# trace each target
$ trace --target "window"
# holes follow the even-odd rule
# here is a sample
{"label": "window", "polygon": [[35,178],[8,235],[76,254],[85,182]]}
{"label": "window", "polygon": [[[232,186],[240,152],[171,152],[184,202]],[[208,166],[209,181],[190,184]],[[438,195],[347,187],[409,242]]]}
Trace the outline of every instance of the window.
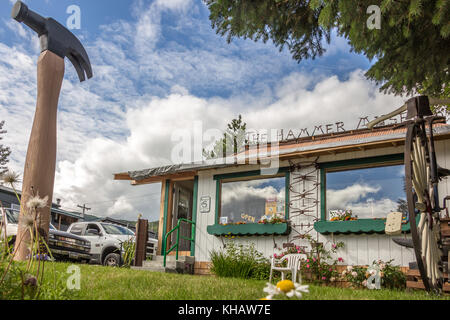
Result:
{"label": "window", "polygon": [[81,235],[83,230],[83,225],[75,225],[70,229],[70,233],[77,235]]}
{"label": "window", "polygon": [[[84,235],[87,236],[93,236],[100,235],[101,231],[99,227],[95,224],[88,224],[84,232]],[[96,234],[91,231],[97,232],[97,234]]]}
{"label": "window", "polygon": [[396,163],[387,165],[382,163],[376,163],[368,164],[363,167],[355,168],[350,167],[342,168],[338,167],[332,168],[325,169],[326,202],[325,215],[327,220],[336,220],[343,212],[351,210],[352,216],[361,219],[386,218],[388,213],[394,211],[406,212],[406,197],[404,183],[404,165],[398,162]]}
{"label": "window", "polygon": [[121,235],[125,234],[121,227],[117,226],[117,225],[101,223],[102,226],[107,234],[117,235]]}
{"label": "window", "polygon": [[[214,175],[216,181],[215,224],[207,226],[207,232],[212,235],[219,236],[227,236],[231,235],[248,236],[285,235],[290,233],[290,226],[287,222],[289,215],[289,192],[286,192],[289,186],[290,176],[289,167],[279,168],[278,173],[273,175],[262,175],[260,170],[233,173],[229,173]],[[282,218],[280,219],[271,220],[272,217]]]}
{"label": "window", "polygon": [[131,230],[125,227],[120,226],[116,226],[121,232],[121,234],[125,235],[134,236],[134,232]]}
{"label": "window", "polygon": [[284,174],[281,176],[266,177],[264,176],[246,178],[246,180],[224,179],[221,183],[219,224],[242,223],[257,223],[264,218],[268,219],[275,216],[285,218],[286,212],[285,208],[286,204],[286,198],[285,194],[286,186],[286,178]]}

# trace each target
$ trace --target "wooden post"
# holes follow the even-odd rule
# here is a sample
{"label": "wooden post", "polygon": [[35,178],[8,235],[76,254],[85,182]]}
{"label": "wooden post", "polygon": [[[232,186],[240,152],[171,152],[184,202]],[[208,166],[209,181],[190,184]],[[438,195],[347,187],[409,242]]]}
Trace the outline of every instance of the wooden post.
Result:
{"label": "wooden post", "polygon": [[[166,233],[170,231],[171,229],[175,227],[172,223],[173,217],[173,197],[174,183],[175,182],[171,181],[170,182],[169,190],[166,190],[166,192],[169,192],[168,195],[167,217],[166,224]],[[171,246],[172,233],[168,236],[167,241],[167,245],[166,250],[170,248]]]}
{"label": "wooden post", "polygon": [[160,211],[160,215],[158,229],[158,240],[157,255],[159,255],[163,254],[162,249],[162,245],[164,237],[164,216],[165,196],[166,192],[167,192],[165,187],[166,185],[166,181],[164,178],[161,183],[161,190]]}
{"label": "wooden post", "polygon": [[139,218],[137,222],[136,229],[136,238],[134,266],[142,266],[144,261],[146,257],[146,252],[148,236],[148,220]]}

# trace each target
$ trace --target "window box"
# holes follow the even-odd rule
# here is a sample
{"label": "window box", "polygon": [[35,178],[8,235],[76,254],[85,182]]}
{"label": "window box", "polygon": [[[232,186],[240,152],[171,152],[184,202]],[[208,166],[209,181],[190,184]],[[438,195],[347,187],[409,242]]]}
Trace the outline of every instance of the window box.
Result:
{"label": "window box", "polygon": [[207,232],[212,235],[218,236],[231,235],[245,236],[258,235],[285,235],[289,233],[290,229],[288,223],[265,224],[251,223],[247,223],[245,224],[230,224],[226,225],[216,224],[207,226]]}
{"label": "window box", "polygon": [[[386,219],[359,219],[352,221],[324,221],[324,220],[315,222],[314,229],[318,232],[322,234],[351,234],[360,234],[364,233],[371,234],[376,233],[380,234],[384,234]],[[402,232],[410,232],[410,222],[402,225]],[[419,221],[418,216],[416,221]]]}

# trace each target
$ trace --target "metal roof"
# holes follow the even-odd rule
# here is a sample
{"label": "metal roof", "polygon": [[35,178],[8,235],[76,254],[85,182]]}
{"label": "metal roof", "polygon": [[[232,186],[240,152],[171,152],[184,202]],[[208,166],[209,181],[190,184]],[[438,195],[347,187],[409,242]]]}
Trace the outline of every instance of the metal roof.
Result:
{"label": "metal roof", "polygon": [[[143,170],[123,172],[115,174],[115,180],[133,180],[137,182],[151,178],[157,179],[172,175],[203,170],[214,169],[247,164],[252,161],[256,164],[258,160],[274,158],[280,158],[304,154],[309,156],[313,156],[325,150],[348,150],[349,148],[366,145],[371,145],[381,147],[383,142],[393,142],[404,143],[406,132],[406,127],[387,126],[374,129],[361,129],[337,133],[304,138],[276,143],[268,143],[267,145],[253,146],[248,147],[244,151],[230,157],[207,160],[198,163],[178,164],[157,167]],[[434,126],[433,131],[437,139],[440,137],[450,136],[450,125],[443,124]]]}

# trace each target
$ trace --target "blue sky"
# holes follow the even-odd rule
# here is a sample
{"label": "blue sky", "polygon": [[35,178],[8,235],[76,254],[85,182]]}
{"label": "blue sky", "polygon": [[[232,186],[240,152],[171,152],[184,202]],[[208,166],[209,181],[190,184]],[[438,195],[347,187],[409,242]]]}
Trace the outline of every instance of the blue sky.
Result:
{"label": "blue sky", "polygon": [[[61,197],[66,208],[76,208],[77,204],[88,203],[93,207],[92,213],[117,217],[133,218],[140,212],[149,219],[157,219],[160,187],[156,185],[132,188],[124,182],[111,180],[113,173],[178,162],[174,157],[175,136],[188,137],[199,124],[203,133],[209,129],[224,129],[230,120],[241,113],[249,128],[264,129],[274,128],[293,129],[312,125],[342,121],[355,126],[359,115],[375,116],[391,109],[400,102],[401,98],[380,94],[377,87],[362,76],[371,64],[365,57],[351,53],[345,39],[334,37],[324,57],[297,63],[286,50],[280,52],[272,44],[236,39],[229,44],[211,29],[207,8],[201,0],[110,1],[30,0],[24,2],[33,10],[45,16],[50,16],[64,24],[69,16],[66,12],[67,7],[75,4],[81,8],[81,30],[72,30],[84,44],[92,62],[94,78],[79,84],[73,68],[66,58],[66,73],[59,102],[58,125],[58,154],[54,197]],[[4,141],[13,151],[10,164],[12,169],[22,172],[34,112],[36,95],[36,63],[39,52],[37,37],[28,28],[9,18],[13,0],[3,0],[0,5],[0,119],[5,120],[7,133]]]}
{"label": "blue sky", "polygon": [[[257,54],[277,56],[276,61],[265,60],[264,68],[250,71],[247,80],[240,83],[233,82],[222,85],[220,70],[212,71],[213,75],[207,84],[196,81],[181,81],[183,85],[193,94],[200,97],[209,97],[213,96],[228,97],[236,92],[243,91],[257,94],[262,92],[266,87],[275,85],[281,77],[294,71],[305,72],[319,72],[322,76],[336,75],[341,79],[348,79],[349,72],[359,69],[368,69],[369,61],[363,56],[341,50],[346,40],[340,39],[339,44],[340,48],[334,47],[330,48],[331,53],[315,61],[304,61],[299,64],[291,58],[286,50],[281,53],[270,44],[255,44],[248,40],[234,40],[232,44],[228,45],[225,39],[215,34],[210,25],[208,8],[200,1],[185,1],[192,4],[189,8],[183,11],[183,16],[180,20],[180,11],[174,10],[161,10],[158,19],[161,26],[160,35],[152,49],[162,52],[177,52],[201,50],[213,50],[217,47],[224,51],[220,54],[229,59],[238,59],[244,61],[249,61]],[[31,9],[45,16],[49,16],[65,24],[70,14],[65,13],[68,7],[75,4],[81,8],[81,30],[73,30],[74,34],[81,38],[84,44],[88,49],[95,44],[97,40],[106,34],[114,38],[114,31],[104,29],[121,22],[126,23],[134,22],[138,17],[139,11],[149,7],[151,1],[109,1],[105,0],[87,1],[59,0],[34,0],[26,2]],[[133,84],[136,94],[155,94],[162,97],[169,92],[172,84],[180,82],[148,77],[144,78],[138,77]],[[16,45],[18,41],[17,36],[10,30],[4,28],[0,34],[0,41],[8,45]],[[2,23],[15,23],[10,19],[11,1],[2,1],[0,6]],[[110,53],[106,51],[96,52],[91,53],[94,65],[99,60]],[[135,52],[126,49],[129,43],[120,44],[129,59],[135,57]],[[202,69],[201,61],[197,61],[199,65],[192,64],[191,72]],[[338,42],[335,37],[332,42]],[[133,36],[130,31],[129,37]]]}

